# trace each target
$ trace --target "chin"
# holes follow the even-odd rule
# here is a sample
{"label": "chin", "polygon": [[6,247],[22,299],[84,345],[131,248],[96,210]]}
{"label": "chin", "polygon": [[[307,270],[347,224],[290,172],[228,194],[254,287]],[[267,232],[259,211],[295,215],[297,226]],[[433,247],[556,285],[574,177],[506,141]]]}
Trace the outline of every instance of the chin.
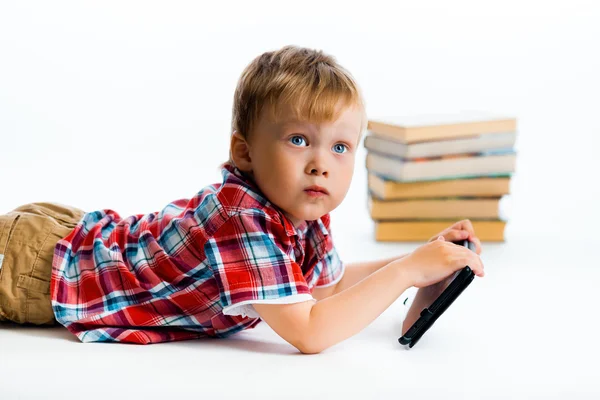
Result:
{"label": "chin", "polygon": [[328,207],[324,207],[324,205],[320,205],[316,207],[314,205],[307,207],[303,207],[299,208],[287,213],[292,216],[298,220],[307,221],[313,221],[317,220],[330,211]]}
{"label": "chin", "polygon": [[302,219],[308,221],[314,221],[320,218],[324,215],[327,214],[327,211],[323,211],[319,212],[311,212],[302,214]]}

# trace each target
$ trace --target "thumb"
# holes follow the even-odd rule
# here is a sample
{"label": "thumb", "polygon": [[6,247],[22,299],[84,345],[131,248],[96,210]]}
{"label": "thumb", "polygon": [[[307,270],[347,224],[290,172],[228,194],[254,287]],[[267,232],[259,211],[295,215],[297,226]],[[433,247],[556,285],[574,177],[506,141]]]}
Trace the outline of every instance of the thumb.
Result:
{"label": "thumb", "polygon": [[445,240],[443,236],[438,236],[437,240],[441,240],[444,241]]}

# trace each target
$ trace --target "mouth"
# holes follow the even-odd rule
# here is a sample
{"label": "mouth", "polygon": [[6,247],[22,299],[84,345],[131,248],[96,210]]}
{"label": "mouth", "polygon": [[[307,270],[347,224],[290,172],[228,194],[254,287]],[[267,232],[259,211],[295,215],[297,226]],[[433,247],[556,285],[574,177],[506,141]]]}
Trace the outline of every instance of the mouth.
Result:
{"label": "mouth", "polygon": [[329,193],[325,188],[315,185],[307,187],[303,190],[310,195],[317,196],[321,196],[328,195]]}

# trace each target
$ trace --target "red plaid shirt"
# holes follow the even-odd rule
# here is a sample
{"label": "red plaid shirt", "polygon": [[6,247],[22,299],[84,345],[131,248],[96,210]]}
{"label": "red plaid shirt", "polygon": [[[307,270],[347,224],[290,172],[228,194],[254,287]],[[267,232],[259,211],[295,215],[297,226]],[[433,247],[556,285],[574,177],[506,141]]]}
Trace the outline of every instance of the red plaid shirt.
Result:
{"label": "red plaid shirt", "polygon": [[206,186],[192,198],[174,201],[158,212],[130,216],[124,219],[111,209],[86,213],[72,232],[56,244],[50,294],[55,318],[83,342],[111,341],[142,344],[210,337],[226,337],[245,329],[254,328],[260,321],[252,303],[291,303],[314,300],[311,294],[315,286],[331,286],[341,279],[344,267],[333,245],[329,213],[314,221],[306,221],[297,229],[282,212],[265,198],[251,180],[247,179],[235,168],[227,165],[222,169],[223,183]]}

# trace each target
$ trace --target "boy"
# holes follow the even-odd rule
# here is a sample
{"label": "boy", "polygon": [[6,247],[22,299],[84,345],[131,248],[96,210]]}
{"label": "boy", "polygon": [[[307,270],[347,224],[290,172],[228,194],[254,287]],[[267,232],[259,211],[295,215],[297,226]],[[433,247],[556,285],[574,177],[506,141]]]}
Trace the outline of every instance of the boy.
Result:
{"label": "boy", "polygon": [[[445,286],[453,273],[469,264],[478,276],[483,276],[479,243],[469,221],[458,222],[409,255],[345,267],[334,248],[329,215],[344,199],[352,178],[356,153],[366,122],[365,109],[358,87],[349,73],[323,52],[289,46],[260,55],[245,69],[235,90],[229,160],[222,165],[223,183],[206,186],[192,198],[173,201],[159,212],[122,218],[113,209],[89,212],[55,203],[34,203],[21,206],[0,219],[0,318],[18,323],[53,324],[57,321],[84,342],[113,341],[144,344],[207,337],[224,338],[242,330],[253,328],[262,320],[302,353],[315,354],[361,331],[411,286],[420,288],[404,323],[404,332]],[[477,254],[449,242],[467,238],[477,243]]]}

